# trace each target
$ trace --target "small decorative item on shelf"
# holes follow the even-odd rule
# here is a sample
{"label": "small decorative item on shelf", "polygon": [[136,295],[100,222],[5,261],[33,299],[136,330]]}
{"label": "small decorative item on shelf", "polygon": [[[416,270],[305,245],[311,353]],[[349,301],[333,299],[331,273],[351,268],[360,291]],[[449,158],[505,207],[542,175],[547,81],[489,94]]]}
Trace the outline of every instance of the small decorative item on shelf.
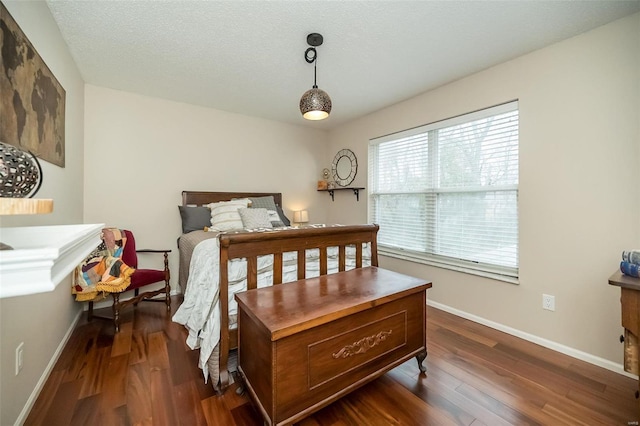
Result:
{"label": "small decorative item on shelf", "polygon": [[[42,170],[36,157],[31,153],[0,141],[0,215],[44,214],[53,212],[53,199],[36,199],[32,198],[38,191],[42,182]],[[0,243],[0,250],[11,248],[5,244]]]}
{"label": "small decorative item on shelf", "polygon": [[34,196],[40,188],[42,181],[42,170],[36,156],[6,143],[0,142],[0,197],[9,198],[30,198]]}
{"label": "small decorative item on shelf", "polygon": [[[29,214],[50,213],[53,208],[53,200],[44,200],[30,199],[39,191],[42,181],[42,169],[35,155],[8,144],[0,142],[0,215]],[[10,245],[0,242],[0,250],[12,250]]]}
{"label": "small decorative item on shelf", "polygon": [[334,187],[336,187],[335,182],[332,181],[327,183],[327,189],[331,190],[336,188]]}
{"label": "small decorative item on shelf", "polygon": [[324,168],[322,172],[322,180],[319,180],[317,184],[317,190],[327,190],[328,188],[328,180],[330,176],[330,172],[328,168]]}
{"label": "small decorative item on shelf", "polygon": [[323,180],[328,181],[328,180],[330,176],[330,170],[328,168],[324,168],[323,171],[323,175],[322,173]]}

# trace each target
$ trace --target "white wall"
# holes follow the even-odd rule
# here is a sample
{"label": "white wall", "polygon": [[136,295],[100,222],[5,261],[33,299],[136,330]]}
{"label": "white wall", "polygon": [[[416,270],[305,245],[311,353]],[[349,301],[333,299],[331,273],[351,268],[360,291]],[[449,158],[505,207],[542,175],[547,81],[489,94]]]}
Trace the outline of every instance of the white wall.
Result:
{"label": "white wall", "polygon": [[[65,146],[66,164],[65,169],[41,160],[44,179],[37,198],[52,198],[54,202],[54,213],[47,215],[19,216],[1,216],[1,227],[82,223],[83,213],[83,135],[84,83],[49,11],[44,2],[3,1],[6,7],[66,91],[65,130]],[[74,321],[81,306],[74,303],[70,290],[71,282],[69,277],[60,283],[54,292],[37,295],[0,299],[0,425],[10,425],[16,421],[29,399],[64,337]],[[24,368],[17,377],[14,372],[15,350],[20,342],[24,342]]]}
{"label": "white wall", "polygon": [[[375,113],[330,132],[331,149],[326,162],[341,148],[352,148],[358,157],[359,169],[355,184],[366,187],[368,139],[454,116],[514,99],[520,99],[520,175],[519,198],[520,239],[520,285],[515,285],[389,258],[381,258],[381,266],[432,280],[433,286],[428,295],[430,299],[453,308],[615,363],[622,362],[619,288],[607,285],[608,277],[618,268],[621,250],[640,247],[640,166],[640,13],[631,16],[452,83]],[[367,197],[358,202],[345,194],[330,205],[329,222],[361,222],[367,219]],[[556,295],[556,312],[542,311],[542,293]]]}
{"label": "white wall", "polygon": [[134,231],[138,247],[173,248],[170,261],[173,291],[178,289],[178,255],[176,240],[181,233],[180,216],[178,210],[183,190],[282,192],[285,213],[292,219],[294,210],[308,209],[311,222],[325,222],[329,196],[314,191],[323,166],[319,161],[327,156],[326,132],[206,108],[87,85],[85,89],[85,195],[84,218],[87,223],[98,222]]}

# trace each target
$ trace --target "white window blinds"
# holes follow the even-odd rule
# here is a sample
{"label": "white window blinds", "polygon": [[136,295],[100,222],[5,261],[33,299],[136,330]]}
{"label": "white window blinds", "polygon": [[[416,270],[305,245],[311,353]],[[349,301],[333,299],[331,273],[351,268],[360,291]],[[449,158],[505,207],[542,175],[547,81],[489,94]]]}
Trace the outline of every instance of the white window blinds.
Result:
{"label": "white window blinds", "polygon": [[380,253],[515,282],[518,276],[518,106],[516,101],[450,119],[371,140],[369,151],[369,220],[380,225],[378,243]]}

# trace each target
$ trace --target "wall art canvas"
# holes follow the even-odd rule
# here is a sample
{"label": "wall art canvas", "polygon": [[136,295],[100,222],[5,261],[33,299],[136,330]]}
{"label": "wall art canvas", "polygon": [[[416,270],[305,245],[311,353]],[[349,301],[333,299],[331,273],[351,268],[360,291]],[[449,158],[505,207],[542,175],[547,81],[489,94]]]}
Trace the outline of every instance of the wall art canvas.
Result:
{"label": "wall art canvas", "polygon": [[61,167],[65,167],[65,91],[9,13],[4,4],[0,3],[0,46],[1,50],[0,69],[0,141],[4,142],[30,152],[42,159]]}

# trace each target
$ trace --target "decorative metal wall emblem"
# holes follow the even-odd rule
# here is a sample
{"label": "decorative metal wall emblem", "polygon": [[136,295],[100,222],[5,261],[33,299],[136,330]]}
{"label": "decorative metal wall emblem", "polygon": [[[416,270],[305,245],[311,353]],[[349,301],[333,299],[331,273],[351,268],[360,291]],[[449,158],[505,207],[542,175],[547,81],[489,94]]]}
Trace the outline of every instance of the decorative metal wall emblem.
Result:
{"label": "decorative metal wall emblem", "polygon": [[37,159],[34,155],[7,144],[0,142],[0,197],[11,198],[29,198],[34,196],[38,191],[42,182],[42,170]]}

